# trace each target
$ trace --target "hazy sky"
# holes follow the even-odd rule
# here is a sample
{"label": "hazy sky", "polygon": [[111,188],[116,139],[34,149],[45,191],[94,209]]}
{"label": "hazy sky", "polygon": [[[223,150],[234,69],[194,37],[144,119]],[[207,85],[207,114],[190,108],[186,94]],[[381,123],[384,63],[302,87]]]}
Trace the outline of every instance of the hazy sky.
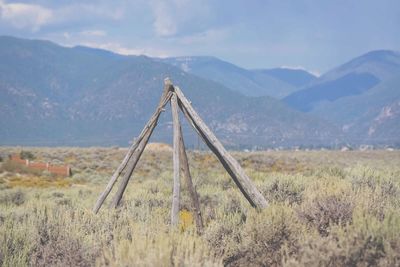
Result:
{"label": "hazy sky", "polygon": [[70,46],[79,44],[111,50],[124,54],[143,54],[155,56],[212,55],[247,68],[265,68],[282,66],[299,67],[321,73],[356,56],[375,49],[385,49],[400,50],[400,0],[266,0],[262,1],[208,0],[200,1],[178,0],[165,1],[137,0],[92,1],[86,0],[54,0],[22,1],[0,0],[0,35],[9,35],[30,38],[46,39]]}

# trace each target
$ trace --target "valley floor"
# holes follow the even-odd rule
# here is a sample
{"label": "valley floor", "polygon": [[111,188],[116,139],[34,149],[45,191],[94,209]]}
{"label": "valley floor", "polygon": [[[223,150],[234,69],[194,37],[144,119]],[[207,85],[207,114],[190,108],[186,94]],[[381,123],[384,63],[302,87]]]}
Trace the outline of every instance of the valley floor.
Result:
{"label": "valley floor", "polygon": [[111,211],[106,204],[97,216],[91,210],[98,196],[104,188],[113,172],[124,157],[125,149],[109,148],[23,148],[36,156],[35,161],[71,165],[73,175],[67,178],[55,177],[49,173],[30,170],[8,161],[6,155],[21,152],[20,147],[0,147],[0,259],[1,266],[241,266],[400,266],[400,151],[306,151],[232,152],[269,202],[269,207],[261,211],[252,209],[215,157],[209,152],[190,151],[188,156],[194,183],[199,194],[205,229],[201,235],[196,234],[191,212],[190,199],[183,183],[179,228],[171,230],[169,225],[172,194],[172,154],[168,147],[153,146],[144,153],[127,188],[121,207]]}

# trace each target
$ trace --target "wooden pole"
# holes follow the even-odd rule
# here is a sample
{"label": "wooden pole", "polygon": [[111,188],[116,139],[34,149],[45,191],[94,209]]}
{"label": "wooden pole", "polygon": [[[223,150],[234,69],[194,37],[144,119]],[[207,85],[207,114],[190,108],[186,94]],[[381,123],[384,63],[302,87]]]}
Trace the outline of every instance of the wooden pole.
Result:
{"label": "wooden pole", "polygon": [[177,86],[174,86],[174,90],[179,100],[179,103],[182,111],[192,126],[202,138],[210,149],[214,152],[224,167],[230,175],[245,197],[253,207],[262,208],[267,207],[268,203],[249,178],[236,160],[228,153],[220,142],[199,116],[182,92]]}
{"label": "wooden pole", "polygon": [[181,136],[178,110],[177,97],[174,92],[171,99],[171,106],[173,122],[173,192],[171,214],[171,226],[177,226],[179,222],[180,196],[180,155],[179,157],[180,149],[180,142]]}
{"label": "wooden pole", "polygon": [[160,100],[160,102],[155,112],[145,126],[141,133],[135,141],[131,146],[128,151],[122,162],[112,176],[110,180],[105,189],[99,197],[93,209],[93,212],[96,213],[98,212],[105,200],[111,191],[121,173],[123,172],[127,165],[133,154],[136,150],[143,139],[147,136],[149,132],[153,130],[161,113],[161,112],[165,111],[163,109],[168,102],[171,96],[170,89],[171,91],[171,82],[166,78],[163,94]]}
{"label": "wooden pole", "polygon": [[123,177],[116,193],[110,204],[111,209],[112,208],[117,208],[122,198],[124,192],[126,188],[132,174],[137,164],[152,133],[156,125],[157,124],[153,124],[153,127],[151,127],[139,144],[138,148],[134,152],[126,168],[126,171]]}
{"label": "wooden pole", "polygon": [[188,190],[191,198],[192,204],[192,212],[193,212],[196,224],[197,232],[199,234],[201,234],[203,230],[203,224],[198,195],[193,184],[190,172],[184,141],[183,138],[182,129],[180,126],[180,156],[181,168],[186,181],[187,187]]}
{"label": "wooden pole", "polygon": [[[136,166],[153,131],[157,124],[158,119],[161,113],[160,112],[151,126],[139,144],[136,151],[133,154],[128,167],[123,178],[119,187],[111,203],[110,207],[117,208],[122,198],[124,192],[126,188],[134,169]],[[157,110],[160,109],[162,110],[165,105],[170,99],[172,95],[171,89],[173,89],[172,84],[169,79],[164,79],[164,85],[163,98],[161,99]]]}

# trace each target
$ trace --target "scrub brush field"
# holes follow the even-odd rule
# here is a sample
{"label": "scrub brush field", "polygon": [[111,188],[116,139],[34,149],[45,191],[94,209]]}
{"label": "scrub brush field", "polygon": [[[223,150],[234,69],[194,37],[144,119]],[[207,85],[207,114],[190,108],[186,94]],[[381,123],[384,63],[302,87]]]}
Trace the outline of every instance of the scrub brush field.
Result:
{"label": "scrub brush field", "polygon": [[[182,178],[179,226],[174,228],[170,226],[173,181],[172,150],[166,145],[151,145],[144,153],[133,175],[118,209],[109,209],[108,205],[114,192],[97,215],[92,212],[93,205],[127,151],[122,148],[72,148],[0,147],[0,265],[5,266],[309,266],[400,266],[400,151],[287,151],[231,152],[270,204],[263,211],[252,208],[213,154],[205,151],[187,151],[194,185],[198,193],[204,225],[204,231],[198,235],[191,210],[191,201]],[[72,177],[61,177],[48,173],[24,168],[8,160],[9,154],[19,154],[21,150],[30,152],[36,162],[49,162],[53,164],[68,164],[72,170]]]}

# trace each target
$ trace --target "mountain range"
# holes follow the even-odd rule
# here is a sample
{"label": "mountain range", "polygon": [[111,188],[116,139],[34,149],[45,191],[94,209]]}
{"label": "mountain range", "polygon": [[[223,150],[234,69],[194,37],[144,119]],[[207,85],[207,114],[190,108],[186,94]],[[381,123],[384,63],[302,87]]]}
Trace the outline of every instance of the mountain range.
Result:
{"label": "mountain range", "polygon": [[[224,144],[232,148],[252,148],[305,146],[309,147],[330,146],[341,144],[367,144],[398,145],[400,141],[400,87],[400,55],[391,51],[374,51],[357,58],[318,77],[305,71],[284,68],[249,70],[212,57],[186,57],[159,59],[142,56],[123,56],[108,51],[80,46],[69,48],[47,41],[23,39],[0,35],[0,145],[120,145],[124,146],[138,134],[154,110],[161,95],[164,77],[169,77],[180,87],[199,113]],[[162,116],[153,140],[171,142],[172,131],[169,106]],[[193,146],[197,141],[195,134],[184,123],[184,134],[188,145]]]}
{"label": "mountain range", "polygon": [[314,80],[310,84],[298,91],[284,98],[283,101],[293,108],[325,119],[338,125],[351,143],[371,143],[380,144],[399,143],[400,137],[400,53],[386,50],[379,50],[370,52],[349,61]]}
{"label": "mountain range", "polygon": [[196,57],[180,57],[161,59],[154,59],[177,67],[188,73],[196,75],[203,78],[217,82],[225,86],[246,96],[270,96],[276,98],[282,98],[296,91],[300,87],[310,82],[317,77],[303,70],[296,70],[284,68],[249,70],[242,68],[214,57],[205,57],[198,56]]}

